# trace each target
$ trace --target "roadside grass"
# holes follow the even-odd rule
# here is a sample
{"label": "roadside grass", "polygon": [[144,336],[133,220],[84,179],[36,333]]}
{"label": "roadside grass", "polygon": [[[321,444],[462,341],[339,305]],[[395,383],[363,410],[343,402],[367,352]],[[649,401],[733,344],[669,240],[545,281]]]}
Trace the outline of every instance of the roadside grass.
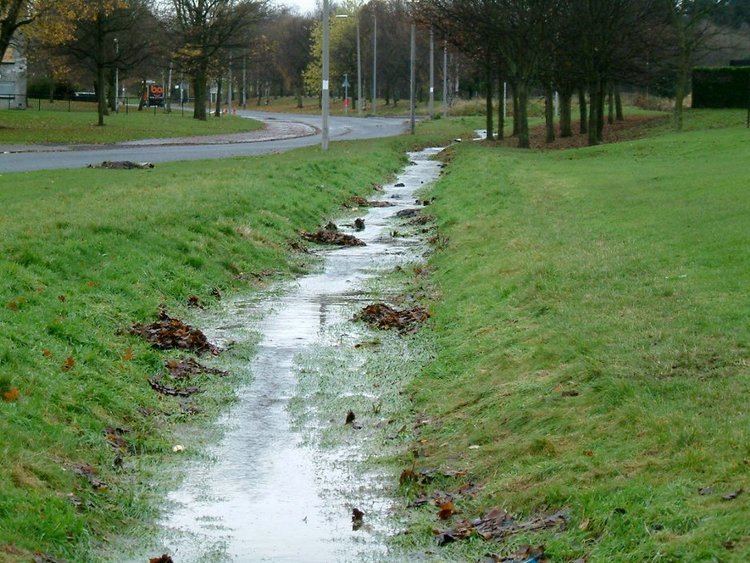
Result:
{"label": "roadside grass", "polygon": [[[544,543],[552,560],[625,561],[747,561],[750,557],[750,358],[750,196],[750,133],[742,127],[725,127],[739,112],[690,111],[685,134],[668,133],[631,142],[563,151],[523,151],[464,143],[450,151],[448,172],[433,190],[437,200],[430,207],[448,244],[431,258],[433,289],[441,296],[432,304],[432,329],[421,337],[435,350],[435,359],[412,385],[418,417],[431,422],[420,429],[419,440],[427,456],[417,466],[464,469],[484,487],[477,500],[458,500],[459,518],[474,518],[493,505],[522,516],[568,507],[572,518],[566,530],[519,536],[502,545],[473,540],[435,548],[432,530],[451,526],[436,519],[437,508],[427,507],[414,516],[411,532],[397,541],[408,549],[419,545],[442,559],[472,560],[489,552],[512,553],[520,543]],[[745,491],[729,501],[721,497],[741,489]]]}
{"label": "roadside grass", "polygon": [[161,111],[155,114],[146,110],[139,112],[134,109],[128,113],[112,114],[106,117],[104,127],[97,126],[97,114],[78,111],[69,112],[44,110],[40,111],[31,110],[0,110],[0,144],[36,144],[53,143],[74,144],[79,143],[92,144],[113,143],[138,139],[238,133],[257,130],[263,127],[262,123],[256,120],[232,116],[224,116],[220,118],[209,117],[206,121],[195,120],[187,114],[183,116],[178,112],[168,114]]}
{"label": "roadside grass", "polygon": [[[155,516],[154,498],[159,496],[158,462],[174,459],[172,437],[177,424],[201,424],[232,397],[231,381],[200,380],[207,392],[198,396],[203,415],[185,416],[177,399],[156,395],[145,380],[159,371],[165,358],[177,355],[158,352],[126,333],[130,323],[151,320],[162,302],[174,316],[191,318],[185,300],[194,293],[211,306],[214,286],[225,292],[253,292],[252,274],[272,270],[286,276],[299,270],[300,260],[289,247],[300,229],[310,229],[338,213],[338,205],[353,194],[363,194],[406,162],[404,151],[412,146],[436,144],[475,128],[473,120],[461,119],[426,123],[418,136],[332,144],[328,154],[313,148],[260,157],[164,164],[146,171],[73,170],[3,174],[0,180],[0,397],[0,444],[0,559],[28,560],[35,551],[77,561],[93,560],[102,542]],[[132,451],[121,468],[113,467],[114,453],[102,434],[106,426],[131,430],[124,435]],[[72,469],[82,463],[93,465],[109,490],[96,491]]]}

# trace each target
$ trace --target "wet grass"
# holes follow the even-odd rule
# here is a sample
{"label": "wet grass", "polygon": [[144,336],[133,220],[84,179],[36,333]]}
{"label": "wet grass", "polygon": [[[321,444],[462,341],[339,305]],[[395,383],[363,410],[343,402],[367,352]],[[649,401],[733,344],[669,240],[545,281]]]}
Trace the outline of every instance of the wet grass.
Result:
{"label": "wet grass", "polygon": [[128,113],[113,114],[106,117],[104,127],[97,126],[97,116],[95,112],[36,111],[0,110],[0,144],[39,144],[52,143],[73,144],[77,143],[90,144],[113,143],[141,139],[214,135],[246,132],[260,129],[264,126],[260,121],[233,116],[210,117],[205,121],[194,120],[191,116],[175,112],[168,114],[161,111],[155,114],[148,111],[138,112],[134,109]]}
{"label": "wet grass", "polygon": [[725,501],[722,495],[749,487],[749,368],[750,201],[748,197],[750,138],[734,112],[690,111],[685,134],[667,133],[631,142],[557,152],[525,152],[464,143],[452,150],[447,173],[434,190],[437,200],[430,208],[448,245],[431,259],[432,281],[440,298],[433,303],[432,334],[422,336],[437,356],[412,386],[417,410],[432,422],[419,431],[427,456],[420,465],[468,470],[484,487],[478,499],[459,502],[460,517],[474,518],[493,505],[521,516],[568,507],[572,518],[567,530],[515,538],[503,545],[478,541],[458,542],[442,549],[435,546],[431,530],[448,526],[436,519],[434,507],[417,512],[409,535],[398,539],[405,547],[428,549],[439,558],[469,560],[491,551],[509,553],[521,542],[544,543],[552,560],[626,561],[744,561],[750,557],[749,493]]}
{"label": "wet grass", "polygon": [[[174,459],[175,430],[191,420],[180,413],[179,400],[157,396],[145,380],[161,368],[165,356],[125,332],[131,322],[151,320],[161,302],[177,317],[190,316],[185,299],[195,293],[210,307],[216,304],[210,292],[215,286],[227,293],[255,291],[252,274],[270,270],[289,276],[300,271],[300,262],[289,246],[300,229],[310,229],[341,213],[339,204],[354,194],[366,194],[373,182],[386,178],[405,163],[404,151],[415,144],[430,145],[464,133],[476,125],[472,120],[440,121],[426,124],[420,136],[335,144],[326,155],[314,147],[272,156],[204,162],[175,162],[144,171],[75,170],[3,174],[0,183],[0,394],[10,393],[0,407],[0,558],[27,560],[35,550],[78,561],[97,559],[94,555],[111,536],[136,528],[155,514],[154,497],[161,493],[154,478],[162,461]],[[232,398],[233,381],[206,384],[206,393],[196,397],[204,412],[192,424],[206,421]],[[125,456],[123,469],[113,468],[114,452],[105,442],[103,431],[106,426],[127,428],[133,454]],[[107,491],[95,491],[71,469],[79,463],[90,463],[109,486]]]}

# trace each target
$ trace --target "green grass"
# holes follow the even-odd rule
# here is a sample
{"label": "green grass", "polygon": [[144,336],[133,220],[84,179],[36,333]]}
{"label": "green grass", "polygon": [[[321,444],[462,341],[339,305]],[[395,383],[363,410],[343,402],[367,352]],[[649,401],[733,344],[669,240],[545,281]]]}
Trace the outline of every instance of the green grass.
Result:
{"label": "green grass", "polygon": [[255,120],[231,116],[224,116],[220,118],[209,117],[206,121],[195,120],[187,113],[183,116],[177,111],[167,115],[160,110],[156,115],[151,111],[138,112],[134,108],[127,114],[123,112],[106,116],[104,128],[97,126],[97,114],[78,111],[72,112],[28,109],[24,111],[14,110],[0,110],[0,144],[79,143],[93,144],[110,143],[149,138],[159,138],[238,133],[256,130],[262,128],[262,124]]}
{"label": "green grass", "polygon": [[[165,356],[125,332],[130,323],[152,319],[161,302],[180,317],[186,315],[186,298],[194,293],[212,305],[211,288],[220,287],[224,293],[253,291],[253,286],[237,275],[272,269],[286,275],[299,271],[301,261],[288,249],[300,229],[310,229],[340,212],[338,205],[353,194],[362,194],[405,163],[404,151],[413,144],[435,144],[474,127],[474,122],[440,120],[426,125],[419,136],[333,144],[328,154],[314,148],[255,158],[163,164],[146,171],[71,170],[0,175],[0,392],[19,389],[18,402],[0,402],[0,557],[25,560],[36,550],[75,561],[95,559],[95,549],[112,534],[131,529],[154,515],[154,477],[144,468],[170,458],[174,425],[185,423],[178,401],[157,396],[144,379],[158,371]],[[127,436],[137,455],[126,456],[124,471],[112,469],[114,454],[101,433],[106,426],[131,428]],[[77,463],[91,463],[110,486],[108,492],[96,492],[70,469]],[[200,401],[208,416],[231,398],[232,381],[215,391],[210,384]],[[78,510],[69,500],[72,492],[84,503]],[[76,360],[72,369],[62,369],[69,356]]]}
{"label": "green grass", "polygon": [[[432,305],[435,360],[413,385],[417,410],[433,422],[420,430],[428,456],[421,465],[467,469],[484,487],[478,501],[459,501],[462,517],[473,517],[494,504],[521,515],[568,507],[573,518],[566,531],[519,538],[505,546],[474,542],[452,544],[439,553],[448,558],[471,559],[490,551],[510,551],[518,542],[544,543],[553,561],[587,556],[589,561],[745,561],[750,559],[750,367],[750,192],[750,132],[742,127],[706,129],[733,121],[739,112],[688,112],[687,132],[598,147],[555,152],[525,152],[463,143],[453,151],[446,177],[433,189],[438,201],[430,208],[448,245],[431,260],[434,288],[441,297]],[[413,533],[401,542],[430,545],[432,529],[441,526],[430,508],[416,518]],[[737,500],[721,500],[723,494],[744,488]],[[699,495],[700,487],[713,487],[711,494]],[[562,391],[577,391],[579,396],[564,396]]]}

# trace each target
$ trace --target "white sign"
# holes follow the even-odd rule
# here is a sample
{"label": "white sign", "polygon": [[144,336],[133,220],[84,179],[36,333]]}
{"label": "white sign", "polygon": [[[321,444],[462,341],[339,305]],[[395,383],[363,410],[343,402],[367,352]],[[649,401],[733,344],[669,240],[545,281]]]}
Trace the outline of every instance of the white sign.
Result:
{"label": "white sign", "polygon": [[322,83],[322,89],[325,91],[329,90],[329,80],[323,80]]}

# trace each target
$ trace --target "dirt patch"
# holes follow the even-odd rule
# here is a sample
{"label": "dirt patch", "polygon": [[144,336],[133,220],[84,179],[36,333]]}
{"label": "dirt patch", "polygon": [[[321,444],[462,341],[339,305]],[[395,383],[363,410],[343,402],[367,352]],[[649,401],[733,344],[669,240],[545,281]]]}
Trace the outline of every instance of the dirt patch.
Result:
{"label": "dirt patch", "polygon": [[171,349],[180,349],[192,351],[198,354],[209,353],[217,356],[220,350],[214,345],[210,343],[203,332],[177,319],[170,317],[164,308],[161,308],[158,315],[158,320],[149,324],[135,323],[130,330],[130,334],[141,336],[155,348],[164,350]]}
{"label": "dirt patch", "polygon": [[564,528],[569,518],[567,511],[560,511],[547,515],[534,516],[524,521],[518,521],[502,509],[496,507],[490,510],[483,516],[470,521],[464,520],[458,522],[452,529],[437,532],[438,544],[443,545],[475,536],[487,540],[502,540],[519,533],[525,533],[554,528]]}
{"label": "dirt patch", "polygon": [[144,169],[150,169],[154,168],[154,164],[149,162],[118,161],[117,161],[104,161],[98,165],[89,164],[88,168],[119,170]]}
{"label": "dirt patch", "polygon": [[[613,124],[605,123],[602,136],[602,143],[605,144],[636,139],[646,136],[651,128],[664,120],[664,116],[643,115],[639,116],[629,116],[623,121],[617,121]],[[546,143],[546,127],[542,125],[531,128],[529,132],[531,148],[542,149],[560,149],[578,148],[588,146],[588,135],[579,133],[579,122],[573,122],[572,127],[574,133],[573,137],[559,138],[559,128],[556,132],[557,137],[553,143]],[[517,147],[517,137],[507,137],[501,141],[484,141],[488,144]]]}
{"label": "dirt patch", "polygon": [[376,303],[367,306],[357,315],[356,320],[361,320],[372,326],[382,329],[395,329],[403,333],[416,331],[419,325],[425,322],[430,316],[426,309],[418,306],[407,309],[397,310],[383,303]]}
{"label": "dirt patch", "polygon": [[306,232],[301,233],[301,235],[305,240],[319,244],[343,246],[366,246],[366,244],[361,240],[351,235],[331,230],[320,230],[314,233]]}

